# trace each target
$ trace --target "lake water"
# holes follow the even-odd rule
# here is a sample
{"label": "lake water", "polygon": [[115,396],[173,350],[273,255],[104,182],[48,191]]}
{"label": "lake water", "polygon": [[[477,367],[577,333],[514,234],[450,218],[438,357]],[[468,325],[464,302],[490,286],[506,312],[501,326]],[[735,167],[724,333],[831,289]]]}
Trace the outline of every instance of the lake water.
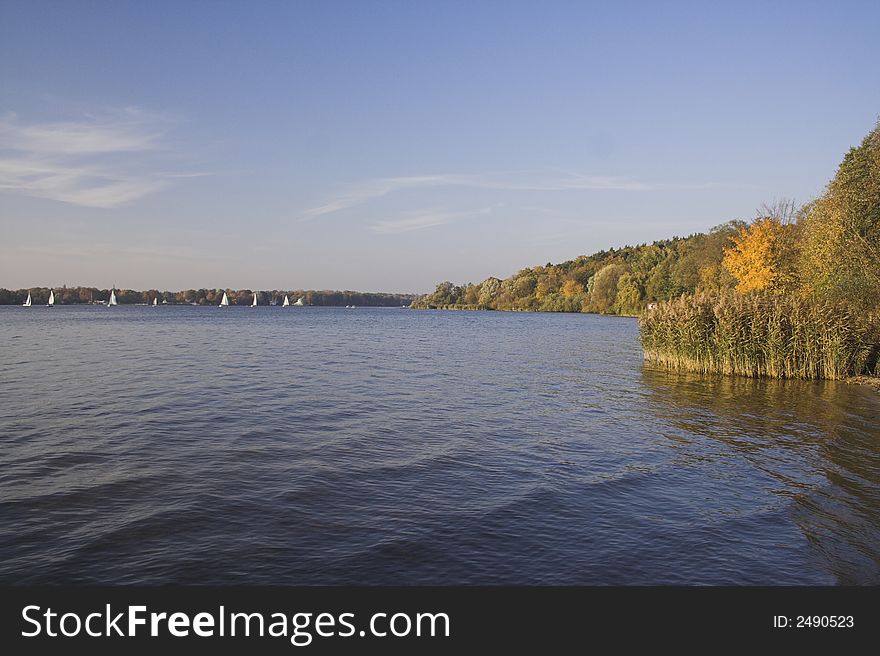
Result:
{"label": "lake water", "polygon": [[669,373],[643,366],[635,319],[585,315],[415,311],[405,309],[122,307],[0,307],[0,583],[510,584],[880,584],[880,393],[838,383],[759,381]]}

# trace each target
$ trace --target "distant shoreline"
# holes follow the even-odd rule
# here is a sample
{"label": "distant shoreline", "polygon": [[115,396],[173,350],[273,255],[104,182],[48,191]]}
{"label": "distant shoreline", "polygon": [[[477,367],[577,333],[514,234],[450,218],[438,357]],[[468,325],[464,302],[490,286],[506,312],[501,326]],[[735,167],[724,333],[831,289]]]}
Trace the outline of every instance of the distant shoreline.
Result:
{"label": "distant shoreline", "polygon": [[252,305],[255,294],[259,305],[282,305],[286,296],[291,305],[298,303],[305,306],[331,306],[392,307],[409,306],[420,297],[416,294],[406,293],[363,292],[348,290],[295,290],[207,289],[191,289],[175,291],[151,289],[141,290],[71,286],[56,287],[35,287],[12,290],[0,288],[0,305],[23,305],[30,296],[33,305],[47,305],[50,293],[54,294],[54,305],[76,305],[107,304],[113,291],[119,305],[151,304],[155,301],[162,305],[219,305],[224,294],[228,297],[229,305]]}

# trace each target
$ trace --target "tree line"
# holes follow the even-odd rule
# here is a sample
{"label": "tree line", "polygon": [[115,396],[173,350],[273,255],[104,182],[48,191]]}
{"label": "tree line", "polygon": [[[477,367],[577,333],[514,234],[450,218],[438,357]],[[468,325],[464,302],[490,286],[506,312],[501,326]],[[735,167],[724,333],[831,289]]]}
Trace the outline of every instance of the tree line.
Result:
{"label": "tree line", "polygon": [[735,285],[733,277],[722,265],[723,251],[746,223],[742,221],[731,221],[706,233],[656,241],[652,243],[608,249],[557,264],[550,263],[524,269],[505,279],[490,277],[480,283],[457,285],[447,281],[439,284],[433,293],[417,299],[413,307],[437,309],[475,309],[560,312],[589,312],[630,315],[638,314],[651,302],[668,300],[700,288],[718,289]]}
{"label": "tree line", "polygon": [[109,300],[111,291],[115,291],[117,302],[121,304],[151,304],[155,298],[161,304],[219,305],[225,291],[231,305],[250,305],[256,292],[259,305],[281,304],[286,294],[292,304],[302,297],[304,305],[325,306],[342,306],[351,305],[373,307],[388,307],[409,306],[415,298],[414,294],[373,293],[352,291],[304,290],[192,289],[174,292],[170,291],[117,289],[89,287],[73,287],[64,286],[57,288],[40,287],[12,290],[0,288],[0,305],[23,304],[30,293],[34,305],[48,304],[50,291],[54,292],[55,303],[62,305],[105,303]]}
{"label": "tree line", "polygon": [[843,303],[858,312],[871,312],[880,307],[880,121],[858,146],[849,150],[821,197],[800,206],[787,200],[763,206],[752,221],[734,220],[703,233],[603,251],[564,262],[526,268],[503,280],[493,277],[476,284],[439,283],[433,293],[418,298],[413,307],[566,312],[587,312],[639,315],[650,305],[697,293],[713,295],[760,293],[816,298],[833,303]]}

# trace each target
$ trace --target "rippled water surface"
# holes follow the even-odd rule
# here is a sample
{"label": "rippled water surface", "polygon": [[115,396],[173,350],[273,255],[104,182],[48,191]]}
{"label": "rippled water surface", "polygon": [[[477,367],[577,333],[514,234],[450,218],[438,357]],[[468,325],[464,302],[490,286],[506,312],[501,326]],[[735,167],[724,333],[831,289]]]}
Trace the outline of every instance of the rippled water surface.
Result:
{"label": "rippled water surface", "polygon": [[592,584],[793,584],[880,583],[880,394],[865,388],[832,383],[760,381],[675,374],[643,367],[635,320],[599,316],[326,308],[207,308],[203,307],[0,307],[0,581],[10,583],[141,583]]}

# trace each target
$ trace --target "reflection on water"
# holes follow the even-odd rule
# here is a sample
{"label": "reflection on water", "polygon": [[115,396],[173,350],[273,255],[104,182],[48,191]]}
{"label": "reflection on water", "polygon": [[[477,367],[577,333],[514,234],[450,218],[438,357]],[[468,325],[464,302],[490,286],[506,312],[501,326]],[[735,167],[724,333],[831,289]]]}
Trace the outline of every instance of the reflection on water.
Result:
{"label": "reflection on water", "polygon": [[880,583],[880,477],[878,421],[880,394],[855,386],[694,376],[644,368],[635,320],[591,315],[312,308],[117,307],[0,308],[0,581],[20,583],[481,584],[791,584]]}
{"label": "reflection on water", "polygon": [[775,482],[767,491],[787,500],[786,513],[798,528],[816,560],[841,583],[880,583],[880,398],[875,391],[831,381],[777,381],[685,373],[645,366],[641,377],[650,394],[651,411],[672,429],[665,436],[679,453],[680,461],[716,459],[720,462],[733,455],[742,459]]}

